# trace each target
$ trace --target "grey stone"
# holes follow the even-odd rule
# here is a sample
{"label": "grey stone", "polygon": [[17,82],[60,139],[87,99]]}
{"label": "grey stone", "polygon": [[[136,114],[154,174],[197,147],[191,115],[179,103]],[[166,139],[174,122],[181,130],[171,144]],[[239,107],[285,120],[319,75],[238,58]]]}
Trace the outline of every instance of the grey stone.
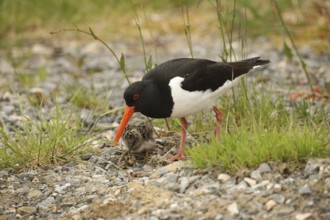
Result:
{"label": "grey stone", "polygon": [[4,178],[8,177],[9,173],[7,170],[0,170],[0,178]]}
{"label": "grey stone", "polygon": [[279,204],[283,204],[285,200],[285,197],[283,195],[279,194],[275,194],[271,195],[272,199],[278,203]]}
{"label": "grey stone", "polygon": [[271,172],[272,171],[268,163],[264,163],[260,164],[258,169],[256,170],[259,170],[260,174],[267,173]]}
{"label": "grey stone", "polygon": [[190,184],[189,178],[187,177],[182,177],[181,179],[180,188],[179,192],[182,193],[184,193],[189,186]]}
{"label": "grey stone", "polygon": [[37,204],[37,208],[43,209],[46,210],[55,203],[55,198],[51,196],[49,197],[48,197],[44,200],[41,202]]}
{"label": "grey stone", "polygon": [[257,180],[261,180],[261,178],[262,178],[259,170],[255,170],[251,172],[250,175],[251,178]]}
{"label": "grey stone", "polygon": [[90,158],[94,155],[91,153],[87,153],[83,155],[82,154],[81,159],[86,161],[89,160],[90,160]]}
{"label": "grey stone", "polygon": [[66,192],[65,191],[71,186],[71,183],[66,183],[63,185],[55,185],[55,192],[62,194]]}
{"label": "grey stone", "polygon": [[303,185],[305,186],[299,188],[299,191],[298,189],[299,194],[304,195],[308,195],[312,193],[312,192],[308,186],[307,185]]}

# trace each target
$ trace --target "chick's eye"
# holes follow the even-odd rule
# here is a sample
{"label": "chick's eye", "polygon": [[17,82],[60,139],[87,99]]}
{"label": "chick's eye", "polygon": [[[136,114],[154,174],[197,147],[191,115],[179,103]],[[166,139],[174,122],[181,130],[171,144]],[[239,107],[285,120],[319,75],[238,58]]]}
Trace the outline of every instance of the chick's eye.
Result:
{"label": "chick's eye", "polygon": [[138,100],[140,95],[138,94],[134,94],[133,96],[133,100],[136,100],[134,101]]}

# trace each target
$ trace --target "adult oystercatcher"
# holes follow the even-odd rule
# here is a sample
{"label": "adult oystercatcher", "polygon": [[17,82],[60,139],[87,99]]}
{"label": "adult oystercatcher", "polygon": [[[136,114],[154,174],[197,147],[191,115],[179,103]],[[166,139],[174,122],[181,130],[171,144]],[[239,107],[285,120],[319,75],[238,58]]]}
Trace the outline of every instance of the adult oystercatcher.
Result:
{"label": "adult oystercatcher", "polygon": [[[114,139],[114,143],[117,143],[122,135],[127,124],[134,112],[139,112],[146,116],[153,118],[165,118],[176,117],[180,118],[182,127],[181,142],[177,155],[172,158],[173,160],[185,158],[184,151],[186,132],[188,126],[186,116],[199,112],[211,106],[215,103],[218,97],[239,81],[240,76],[250,71],[252,68],[269,63],[269,60],[261,60],[260,57],[256,57],[236,62],[219,62],[203,59],[182,58],[170,60],[159,65],[147,73],[140,81],[132,83],[124,92],[124,97],[126,104],[126,108],[118,130]],[[220,140],[220,128],[222,120],[222,113],[217,107],[213,106],[213,110],[215,113],[217,122],[216,127],[216,137]]]}

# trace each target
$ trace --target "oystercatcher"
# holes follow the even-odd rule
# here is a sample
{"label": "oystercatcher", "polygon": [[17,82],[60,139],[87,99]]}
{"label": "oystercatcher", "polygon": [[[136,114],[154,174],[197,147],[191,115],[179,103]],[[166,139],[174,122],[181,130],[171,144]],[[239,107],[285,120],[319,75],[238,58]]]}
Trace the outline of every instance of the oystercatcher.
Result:
{"label": "oystercatcher", "polygon": [[[176,117],[180,118],[182,127],[181,142],[177,155],[172,158],[173,160],[185,158],[184,151],[186,132],[188,126],[186,116],[199,112],[212,106],[216,101],[218,97],[239,81],[240,76],[248,72],[255,67],[269,63],[269,60],[263,60],[258,57],[235,62],[217,62],[205,59],[182,58],[170,60],[159,65],[148,72],[140,81],[132,83],[124,92],[124,97],[126,104],[126,108],[118,130],[114,139],[114,143],[117,143],[122,135],[127,124],[134,112],[139,112],[146,116],[153,118],[167,118]],[[215,113],[217,122],[216,127],[216,137],[220,139],[220,128],[222,120],[222,113],[217,107],[213,106],[213,110]]]}

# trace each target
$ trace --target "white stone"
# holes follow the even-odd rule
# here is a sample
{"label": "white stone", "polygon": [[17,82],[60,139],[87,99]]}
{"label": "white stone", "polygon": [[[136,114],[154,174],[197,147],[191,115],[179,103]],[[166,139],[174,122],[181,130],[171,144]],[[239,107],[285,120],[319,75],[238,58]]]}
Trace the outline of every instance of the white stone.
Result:
{"label": "white stone", "polygon": [[251,187],[255,186],[257,182],[256,180],[251,178],[245,177],[244,180],[247,184]]}
{"label": "white stone", "polygon": [[239,212],[239,210],[236,202],[235,202],[231,204],[230,204],[227,209],[232,215],[237,215]]}
{"label": "white stone", "polygon": [[217,178],[220,182],[224,183],[230,180],[231,176],[227,174],[221,173],[223,174],[219,174],[218,178]]}
{"label": "white stone", "polygon": [[274,192],[278,192],[277,193],[281,192],[282,188],[283,187],[279,184],[274,184],[274,187],[273,185]]}
{"label": "white stone", "polygon": [[305,220],[312,216],[312,213],[298,213],[300,214],[296,214],[295,217],[296,220]]}

